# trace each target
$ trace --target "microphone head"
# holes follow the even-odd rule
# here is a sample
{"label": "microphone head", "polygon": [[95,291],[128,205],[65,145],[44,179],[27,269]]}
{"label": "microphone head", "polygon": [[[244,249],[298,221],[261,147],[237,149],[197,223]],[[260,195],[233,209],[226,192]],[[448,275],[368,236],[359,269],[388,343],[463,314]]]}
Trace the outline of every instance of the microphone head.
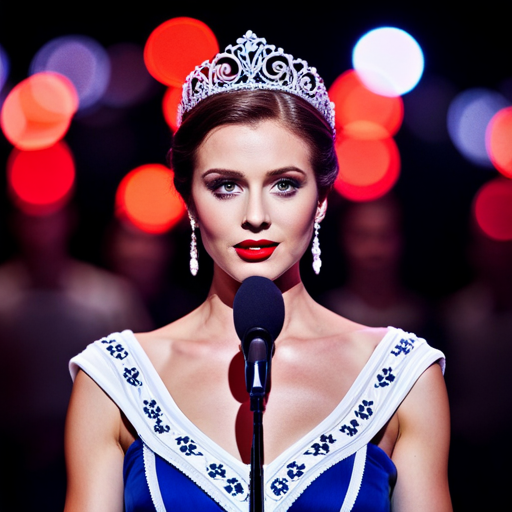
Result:
{"label": "microphone head", "polygon": [[242,342],[242,347],[245,353],[244,341],[248,332],[252,329],[258,328],[267,331],[271,338],[270,343],[273,343],[280,333],[283,326],[285,312],[282,294],[278,287],[269,279],[259,276],[251,276],[243,281],[235,296],[233,306],[233,313],[235,328],[238,336]]}

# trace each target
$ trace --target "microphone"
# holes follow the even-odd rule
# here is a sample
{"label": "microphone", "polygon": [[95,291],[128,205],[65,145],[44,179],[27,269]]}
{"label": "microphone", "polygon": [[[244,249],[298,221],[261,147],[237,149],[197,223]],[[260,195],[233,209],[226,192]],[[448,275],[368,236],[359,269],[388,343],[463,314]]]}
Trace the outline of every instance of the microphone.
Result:
{"label": "microphone", "polygon": [[265,395],[269,388],[270,380],[271,360],[274,348],[274,342],[280,333],[283,325],[285,312],[282,294],[278,287],[269,279],[259,276],[252,276],[243,281],[234,298],[233,309],[234,324],[237,334],[241,341],[242,350],[245,360],[245,368],[246,386],[251,398],[251,411],[257,402],[253,398],[264,399]]}

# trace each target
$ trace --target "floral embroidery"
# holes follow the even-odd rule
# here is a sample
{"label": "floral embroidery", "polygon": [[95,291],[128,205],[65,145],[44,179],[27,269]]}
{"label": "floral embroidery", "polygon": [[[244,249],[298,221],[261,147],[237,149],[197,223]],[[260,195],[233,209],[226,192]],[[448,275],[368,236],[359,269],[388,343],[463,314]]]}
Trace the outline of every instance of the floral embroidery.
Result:
{"label": "floral embroidery", "polygon": [[287,473],[288,477],[292,480],[294,480],[300,478],[304,473],[305,468],[306,468],[305,464],[298,465],[295,461],[285,466],[289,469]]}
{"label": "floral embroidery", "polygon": [[130,369],[125,367],[124,371],[123,376],[129,384],[130,384],[136,387],[138,386],[142,386],[143,384],[138,378],[140,374],[140,373],[135,367]]}
{"label": "floral embroidery", "polygon": [[227,480],[228,485],[224,487],[227,493],[231,495],[231,496],[235,496],[244,492],[242,484],[235,478],[232,478]]}
{"label": "floral embroidery", "polygon": [[153,428],[156,433],[161,434],[165,432],[169,432],[170,428],[168,425],[163,425],[163,422],[161,418],[163,414],[160,408],[157,404],[155,400],[147,401],[149,400],[144,400],[143,404],[147,406],[143,408],[144,413],[151,419],[156,420]]}
{"label": "floral embroidery", "polygon": [[408,340],[406,339],[402,339],[398,342],[400,343],[393,348],[395,349],[391,351],[391,354],[398,356],[402,353],[406,355],[410,353],[410,352],[414,347],[415,339],[412,338]]}
{"label": "floral embroidery", "polygon": [[368,420],[371,415],[372,417],[373,413],[373,409],[370,407],[373,405],[373,401],[371,401],[363,400],[356,411],[354,411],[355,416],[363,420]]}
{"label": "floral embroidery", "polygon": [[358,431],[357,427],[359,427],[359,422],[358,424],[357,420],[354,419],[350,421],[350,425],[344,424],[339,430],[344,433],[350,436],[351,437],[352,437],[359,432]]}
{"label": "floral embroidery", "polygon": [[[354,411],[354,415],[358,418],[362,420],[368,420],[373,414],[373,409],[372,407],[374,403],[373,401],[363,400],[359,405],[357,409]],[[350,425],[344,424],[339,430],[344,433],[352,437],[358,433],[358,427],[360,426],[357,420],[355,419],[350,421]]]}
{"label": "floral embroidery", "polygon": [[329,444],[335,443],[336,441],[331,435],[327,436],[323,433],[320,437],[320,443],[314,443],[309,450],[304,453],[304,455],[311,455],[315,456],[322,455],[326,455],[330,450]]}
{"label": "floral embroidery", "polygon": [[271,487],[272,492],[273,491],[274,495],[279,496],[282,494],[286,494],[288,492],[289,488],[289,487],[287,483],[289,481],[285,478],[277,478],[272,482]]}
{"label": "floral embroidery", "polygon": [[375,383],[374,387],[376,388],[389,386],[395,379],[395,375],[393,375],[391,366],[390,368],[383,368],[381,374],[377,374],[377,383]]}
{"label": "floral embroidery", "polygon": [[193,440],[187,436],[183,436],[185,437],[180,437],[176,438],[177,445],[180,446],[180,451],[187,456],[193,455],[196,456],[200,456],[204,455],[200,452],[196,452],[197,446]]}
{"label": "floral embroidery", "polygon": [[223,464],[217,464],[213,463],[208,466],[209,472],[208,470],[208,474],[212,479],[216,479],[217,477],[224,478],[226,477],[226,471],[224,468]]}
{"label": "floral embroidery", "polygon": [[123,345],[119,344],[115,345],[115,346],[111,344],[115,342],[115,340],[104,340],[106,341],[102,341],[102,343],[107,343],[110,345],[106,347],[106,349],[110,354],[110,355],[116,359],[122,360],[128,357],[129,353],[124,349]]}
{"label": "floral embroidery", "polygon": [[[338,449],[343,448],[346,438],[335,433],[338,431],[351,438],[359,434],[377,412],[380,406],[379,391],[373,392],[371,388],[392,390],[397,377],[394,373],[397,362],[396,357],[409,355],[419,343],[413,338],[395,339],[391,341],[379,372],[373,373],[373,380],[368,383],[370,393],[365,400],[359,399],[359,404],[353,407],[351,412],[345,419],[339,418],[335,427],[315,439],[302,455],[281,469],[267,489],[268,495],[273,495],[277,501],[288,495],[292,489],[302,481],[302,477],[318,463],[322,463],[322,456],[332,456]],[[165,421],[172,420],[172,410],[169,419],[151,396],[151,385],[141,397],[139,393],[151,383],[144,381],[144,377],[130,351],[125,349],[131,347],[130,343],[122,338],[109,337],[101,340],[103,347],[116,362],[119,373],[127,383],[135,388],[145,386],[141,390],[132,388],[133,392],[138,394],[138,400],[143,401],[141,408],[149,419],[154,431],[158,434],[170,432],[171,428]],[[195,441],[181,432],[175,432],[174,426],[172,438],[177,442],[172,448],[184,457],[189,457],[199,464],[201,473],[211,479],[211,484],[230,495],[240,500],[246,499],[247,485],[237,478],[227,478],[230,473],[229,466],[219,463],[201,464],[205,459],[194,459],[194,456],[203,456]],[[304,456],[311,456],[307,460]]]}

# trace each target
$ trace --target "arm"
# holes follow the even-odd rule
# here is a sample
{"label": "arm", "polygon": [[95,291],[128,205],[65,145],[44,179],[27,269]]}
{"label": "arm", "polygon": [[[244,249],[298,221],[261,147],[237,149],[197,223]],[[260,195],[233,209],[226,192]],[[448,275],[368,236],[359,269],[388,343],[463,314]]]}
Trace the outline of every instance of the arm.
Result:
{"label": "arm", "polygon": [[65,512],[123,512],[123,464],[124,454],[119,442],[121,421],[121,416],[118,408],[95,382],[82,371],[78,371],[73,388],[66,423],[65,446],[68,480]]}
{"label": "arm", "polygon": [[451,498],[449,493],[447,473],[449,442],[449,410],[445,384],[439,364],[434,364],[426,370],[416,383],[398,410],[399,428],[399,435],[393,453],[392,459],[397,467],[398,477],[393,495],[392,508],[393,512],[452,512]]}

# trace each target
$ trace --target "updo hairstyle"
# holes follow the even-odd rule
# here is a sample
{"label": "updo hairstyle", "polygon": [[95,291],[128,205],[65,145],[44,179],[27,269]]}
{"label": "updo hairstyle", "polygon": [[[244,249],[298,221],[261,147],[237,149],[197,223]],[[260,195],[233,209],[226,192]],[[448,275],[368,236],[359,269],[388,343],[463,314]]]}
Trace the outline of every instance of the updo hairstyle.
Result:
{"label": "updo hairstyle", "polygon": [[334,146],[332,129],[322,115],[310,104],[298,96],[281,91],[263,90],[244,90],[215,94],[203,100],[183,117],[182,124],[174,135],[168,158],[169,165],[174,170],[174,186],[187,204],[191,204],[191,196],[192,178],[198,149],[210,131],[217,127],[228,124],[256,124],[265,120],[276,120],[307,143],[311,153],[311,164],[315,174],[320,197],[325,197],[335,181],[338,171],[338,163]]}

